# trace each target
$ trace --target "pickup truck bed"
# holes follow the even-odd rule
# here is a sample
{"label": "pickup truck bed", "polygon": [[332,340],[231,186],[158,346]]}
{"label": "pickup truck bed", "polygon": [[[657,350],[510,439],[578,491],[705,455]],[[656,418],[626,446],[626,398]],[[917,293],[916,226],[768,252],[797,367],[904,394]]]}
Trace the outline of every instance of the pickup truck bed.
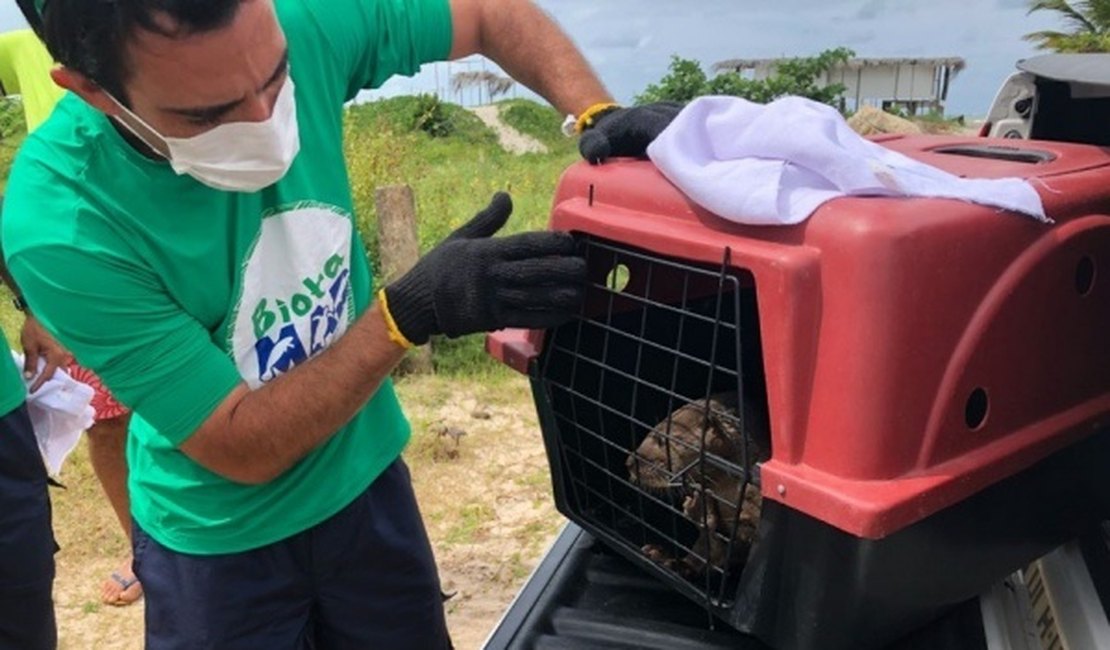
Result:
{"label": "pickup truck bed", "polygon": [[[768,647],[752,637],[737,632],[718,622],[711,628],[705,611],[622,559],[573,523],[567,525],[486,643],[486,650],[607,650],[630,649],[659,650],[764,650]],[[943,619],[903,641],[891,646],[889,650],[988,650],[979,599],[961,605]]]}

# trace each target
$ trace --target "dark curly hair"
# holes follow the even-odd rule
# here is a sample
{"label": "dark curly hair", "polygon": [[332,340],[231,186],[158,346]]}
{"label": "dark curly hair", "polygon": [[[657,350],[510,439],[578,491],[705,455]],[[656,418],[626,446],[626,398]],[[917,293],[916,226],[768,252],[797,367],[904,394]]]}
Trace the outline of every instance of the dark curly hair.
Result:
{"label": "dark curly hair", "polygon": [[242,0],[16,0],[28,22],[44,43],[56,61],[82,74],[122,101],[127,102],[123,86],[130,73],[126,53],[126,42],[138,28],[173,38],[221,28],[233,21]]}

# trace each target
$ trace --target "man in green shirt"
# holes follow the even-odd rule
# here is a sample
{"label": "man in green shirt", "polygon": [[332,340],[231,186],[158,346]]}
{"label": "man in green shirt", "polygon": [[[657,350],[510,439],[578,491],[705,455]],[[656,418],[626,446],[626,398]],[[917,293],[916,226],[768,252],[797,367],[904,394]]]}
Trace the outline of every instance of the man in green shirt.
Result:
{"label": "man in green shirt", "polygon": [[74,0],[37,0],[33,16],[60,68],[53,79],[72,92],[24,145],[13,168],[3,215],[3,246],[9,267],[39,319],[133,411],[128,443],[136,573],[145,587],[148,648],[435,648],[449,645],[431,553],[401,456],[410,432],[388,376],[407,348],[439,333],[454,336],[509,327],[549,328],[579,309],[587,270],[569,234],[539,233],[493,238],[513,210],[504,194],[421,260],[413,270],[374,296],[368,263],[354,221],[342,144],[342,106],[363,88],[377,87],[394,74],[414,74],[422,63],[481,52],[589,128],[589,158],[641,153],[660,122],[657,114],[617,108],[570,41],[528,0],[139,0],[106,4]]}

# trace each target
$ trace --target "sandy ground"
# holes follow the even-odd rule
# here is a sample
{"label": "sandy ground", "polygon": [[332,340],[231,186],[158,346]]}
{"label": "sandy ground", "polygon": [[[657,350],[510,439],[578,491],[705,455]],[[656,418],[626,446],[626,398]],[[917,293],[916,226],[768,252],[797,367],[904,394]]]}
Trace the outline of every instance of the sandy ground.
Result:
{"label": "sandy ground", "polygon": [[487,105],[469,109],[497,134],[499,143],[504,150],[519,155],[530,153],[547,153],[548,149],[545,145],[529,135],[520,132],[501,121],[499,115],[499,105]]}
{"label": "sandy ground", "polygon": [[[551,500],[548,470],[539,431],[526,382],[516,377],[464,382],[432,377],[402,380],[398,388],[414,426],[414,438],[406,454],[440,568],[445,591],[456,594],[448,604],[448,620],[457,649],[478,649],[563,523]],[[119,529],[90,469],[84,443],[64,467],[62,478],[68,489],[54,491],[55,529],[61,547],[55,591],[61,650],[131,650],[142,648],[142,603],[122,609],[99,604],[100,583],[117,565],[127,550]]]}

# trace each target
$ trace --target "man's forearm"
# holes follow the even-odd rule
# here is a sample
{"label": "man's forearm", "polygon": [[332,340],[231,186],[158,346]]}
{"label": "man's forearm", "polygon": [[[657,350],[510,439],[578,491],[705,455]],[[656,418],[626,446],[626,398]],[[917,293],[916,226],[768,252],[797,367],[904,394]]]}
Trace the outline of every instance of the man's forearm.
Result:
{"label": "man's forearm", "polygon": [[611,101],[611,97],[577,48],[552,19],[529,0],[454,0],[456,19],[474,21],[469,33],[464,26],[456,35],[459,40],[452,56],[457,58],[477,52],[486,56],[498,64],[513,78],[542,96],[562,112],[578,115],[595,103]]}
{"label": "man's forearm", "polygon": [[375,305],[326,351],[253,392],[242,385],[217,408],[216,412],[180,447],[184,452],[205,467],[234,481],[253,484],[268,482],[283,473],[337,432],[367,403],[405,353],[390,340],[379,307]]}

